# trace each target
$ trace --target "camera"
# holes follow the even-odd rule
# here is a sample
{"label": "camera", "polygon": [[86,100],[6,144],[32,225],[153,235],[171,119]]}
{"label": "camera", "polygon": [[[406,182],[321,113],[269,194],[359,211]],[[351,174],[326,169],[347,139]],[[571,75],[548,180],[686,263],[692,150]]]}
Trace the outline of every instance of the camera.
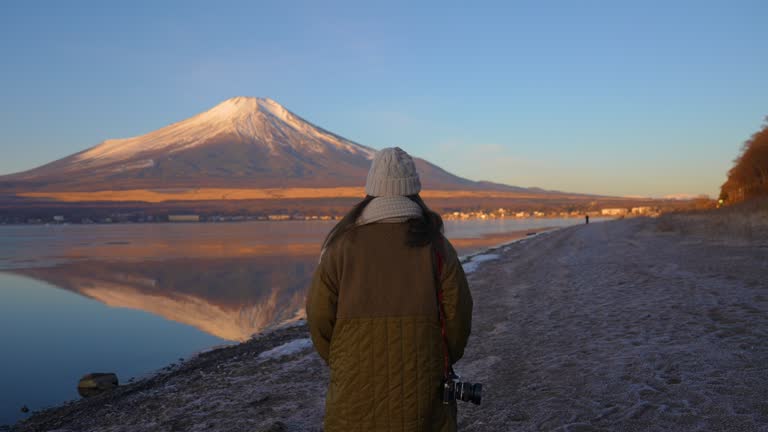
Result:
{"label": "camera", "polygon": [[447,404],[456,400],[460,400],[466,402],[470,402],[477,405],[481,404],[482,392],[482,384],[477,383],[473,384],[468,382],[461,381],[461,377],[453,373],[452,372],[448,379],[443,381],[442,403]]}

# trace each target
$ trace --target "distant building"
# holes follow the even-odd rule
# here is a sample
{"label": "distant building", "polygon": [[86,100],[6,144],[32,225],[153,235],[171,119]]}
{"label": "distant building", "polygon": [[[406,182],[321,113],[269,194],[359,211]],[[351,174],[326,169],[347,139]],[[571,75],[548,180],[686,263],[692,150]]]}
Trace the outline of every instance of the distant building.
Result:
{"label": "distant building", "polygon": [[605,216],[624,216],[628,214],[629,210],[626,208],[607,208],[601,210],[601,214]]}
{"label": "distant building", "polygon": [[649,206],[643,206],[639,207],[634,207],[630,210],[632,214],[641,215],[647,215],[653,213],[653,208]]}
{"label": "distant building", "polygon": [[200,216],[198,215],[169,215],[168,218],[169,222],[199,222],[200,220]]}
{"label": "distant building", "polygon": [[292,217],[290,215],[280,214],[276,215],[269,215],[268,218],[271,221],[281,221],[288,220]]}

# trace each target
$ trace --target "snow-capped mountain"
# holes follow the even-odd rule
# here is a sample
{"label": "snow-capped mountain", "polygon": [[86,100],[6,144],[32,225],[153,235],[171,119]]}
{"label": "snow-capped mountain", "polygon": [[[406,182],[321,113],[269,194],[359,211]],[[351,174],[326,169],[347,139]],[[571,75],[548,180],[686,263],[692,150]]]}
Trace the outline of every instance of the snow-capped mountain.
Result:
{"label": "snow-capped mountain", "polygon": [[311,154],[320,154],[332,151],[338,151],[367,158],[372,157],[374,150],[354,143],[318,128],[295,115],[273,100],[266,98],[237,97],[224,101],[210,110],[188,119],[139,137],[106,141],[100,145],[76,155],[75,159],[82,163],[96,166],[125,160],[147,152],[171,155],[206,145],[218,138],[228,136],[241,138],[261,144],[267,148],[273,157],[285,152],[305,152]]}
{"label": "snow-capped mountain", "polygon": [[[137,189],[219,187],[257,188],[362,186],[375,150],[344,138],[312,124],[269,98],[236,97],[227,100],[200,114],[141,136],[123,139],[111,139],[86,150],[31,170],[0,177],[0,187],[7,189],[74,191]],[[425,188],[456,189],[493,189],[522,190],[514,187],[470,181],[451,174],[424,160],[417,158],[416,163]]]}

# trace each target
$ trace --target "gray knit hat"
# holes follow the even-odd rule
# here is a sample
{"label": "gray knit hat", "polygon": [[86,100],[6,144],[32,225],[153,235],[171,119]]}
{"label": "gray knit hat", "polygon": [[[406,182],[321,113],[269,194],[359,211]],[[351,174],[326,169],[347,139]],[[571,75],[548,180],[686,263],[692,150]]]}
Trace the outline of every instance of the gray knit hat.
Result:
{"label": "gray knit hat", "polygon": [[382,149],[375,154],[366,181],[366,194],[373,196],[405,196],[418,194],[421,189],[421,183],[412,158],[404,151],[398,147]]}

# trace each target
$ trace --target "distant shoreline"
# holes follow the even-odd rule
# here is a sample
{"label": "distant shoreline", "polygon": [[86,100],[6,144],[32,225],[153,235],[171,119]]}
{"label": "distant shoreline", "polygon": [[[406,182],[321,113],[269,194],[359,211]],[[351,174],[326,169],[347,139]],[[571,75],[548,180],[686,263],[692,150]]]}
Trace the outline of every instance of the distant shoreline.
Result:
{"label": "distant shoreline", "polygon": [[[138,190],[129,193],[136,195],[130,197],[122,196],[126,191],[76,192],[71,197],[69,192],[34,192],[33,198],[0,193],[0,224],[43,224],[47,222],[92,223],[143,222],[168,221],[170,217],[214,221],[271,220],[334,220],[343,216],[364,194],[359,188],[331,188],[321,191],[305,188],[288,189],[233,189],[231,198],[227,190],[209,189],[181,193],[184,199],[174,199],[179,192],[171,193]],[[447,219],[554,217],[583,217],[635,215],[644,216],[692,208],[695,202],[663,199],[589,196],[591,195],[477,191],[426,190],[421,194],[429,206]],[[62,200],[47,198],[50,194],[61,194]],[[145,192],[152,194],[148,201],[142,201]],[[92,198],[97,201],[78,201]],[[123,201],[132,197],[136,201]],[[335,195],[336,189],[343,190]]]}

